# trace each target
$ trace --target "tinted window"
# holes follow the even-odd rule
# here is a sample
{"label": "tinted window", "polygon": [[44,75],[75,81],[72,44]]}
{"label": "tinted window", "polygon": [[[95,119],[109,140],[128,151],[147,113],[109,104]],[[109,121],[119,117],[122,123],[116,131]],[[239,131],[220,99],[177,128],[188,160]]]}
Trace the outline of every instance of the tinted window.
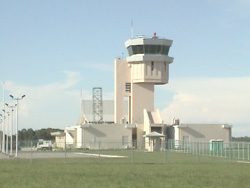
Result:
{"label": "tinted window", "polygon": [[144,48],[144,52],[145,54],[149,54],[149,45],[145,45]]}
{"label": "tinted window", "polygon": [[143,49],[143,45],[137,45],[137,54],[143,54],[144,53]]}
{"label": "tinted window", "polygon": [[161,53],[161,45],[157,45],[156,48],[156,53],[159,54]]}
{"label": "tinted window", "polygon": [[133,55],[132,46],[130,46],[126,49],[128,49],[128,52],[129,56]]}
{"label": "tinted window", "polygon": [[162,46],[162,54],[164,55],[168,55],[169,49],[169,47],[167,46]]}
{"label": "tinted window", "polygon": [[149,52],[151,54],[155,54],[156,52],[156,45],[150,45]]}
{"label": "tinted window", "polygon": [[168,55],[169,49],[171,47],[167,46],[163,45],[164,46],[160,45],[133,45],[135,46],[130,46],[127,48],[128,50],[129,57],[130,56],[134,54],[159,54]]}

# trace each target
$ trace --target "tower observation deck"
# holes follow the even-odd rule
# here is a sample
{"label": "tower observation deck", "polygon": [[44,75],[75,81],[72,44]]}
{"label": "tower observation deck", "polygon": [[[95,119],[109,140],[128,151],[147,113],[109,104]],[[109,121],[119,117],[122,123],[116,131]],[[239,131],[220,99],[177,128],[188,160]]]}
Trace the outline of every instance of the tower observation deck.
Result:
{"label": "tower observation deck", "polygon": [[128,51],[129,56],[127,58],[127,62],[132,66],[132,71],[133,83],[144,82],[144,83],[149,82],[157,84],[165,84],[168,82],[169,64],[173,62],[173,58],[168,56],[169,50],[172,44],[172,40],[162,39],[158,38],[155,33],[152,38],[148,38],[142,37],[130,39],[125,42],[125,45]]}
{"label": "tower observation deck", "polygon": [[169,52],[171,46],[173,41],[166,39],[162,38],[158,38],[155,32],[152,38],[140,37],[129,39],[125,41],[125,45],[128,51],[129,56],[125,59],[116,59],[114,65],[114,108],[115,122],[119,124],[120,119],[124,118],[123,112],[124,98],[127,98],[129,107],[128,108],[128,116],[127,118],[129,123],[143,123],[143,112],[145,108],[148,111],[154,111],[154,85],[163,84],[168,83],[169,75],[169,64],[173,62],[173,58],[168,56]]}

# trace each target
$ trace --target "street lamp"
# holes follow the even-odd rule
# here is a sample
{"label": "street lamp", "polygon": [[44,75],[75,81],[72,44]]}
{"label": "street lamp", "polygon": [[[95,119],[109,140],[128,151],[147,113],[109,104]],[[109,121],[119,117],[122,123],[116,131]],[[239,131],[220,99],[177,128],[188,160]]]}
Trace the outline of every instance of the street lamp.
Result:
{"label": "street lamp", "polygon": [[23,94],[21,98],[16,97],[16,98],[12,95],[8,95],[14,100],[16,100],[16,108],[17,106],[16,113],[16,156],[14,157],[18,157],[18,112],[19,100],[21,100],[26,96],[24,95]]}
{"label": "street lamp", "polygon": [[11,127],[11,132],[10,137],[11,135],[10,140],[11,138],[10,143],[11,141],[10,146],[10,155],[14,154],[13,153],[13,113],[14,109],[17,105],[18,104],[12,105],[10,105],[7,103],[4,104],[11,109],[11,122],[10,129]]}

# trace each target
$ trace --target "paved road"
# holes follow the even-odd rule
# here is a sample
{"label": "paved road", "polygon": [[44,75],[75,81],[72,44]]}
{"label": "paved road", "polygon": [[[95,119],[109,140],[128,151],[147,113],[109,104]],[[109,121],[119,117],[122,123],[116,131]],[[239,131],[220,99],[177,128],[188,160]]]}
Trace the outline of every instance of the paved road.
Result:
{"label": "paved road", "polygon": [[[34,158],[32,159],[41,158],[73,158],[87,158],[85,157],[92,158],[97,156],[92,156],[76,153],[66,153],[66,156],[64,152],[49,152],[45,151],[47,152],[20,152],[18,153],[18,157],[22,159],[29,159]],[[0,159],[14,158],[8,155],[0,153]]]}

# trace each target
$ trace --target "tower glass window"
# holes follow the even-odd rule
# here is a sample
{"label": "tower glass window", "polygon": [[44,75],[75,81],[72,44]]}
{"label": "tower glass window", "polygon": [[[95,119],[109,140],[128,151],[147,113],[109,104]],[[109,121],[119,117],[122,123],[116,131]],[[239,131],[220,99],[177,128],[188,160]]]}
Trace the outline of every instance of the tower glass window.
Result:
{"label": "tower glass window", "polygon": [[128,51],[128,53],[131,57],[131,55],[140,54],[157,54],[168,55],[169,49],[170,47],[169,46],[161,45],[135,45],[127,47]]}
{"label": "tower glass window", "polygon": [[133,55],[133,53],[132,46],[130,46],[127,48],[129,56]]}
{"label": "tower glass window", "polygon": [[156,45],[150,45],[149,50],[150,54],[156,54]]}
{"label": "tower glass window", "polygon": [[144,52],[145,54],[149,54],[149,45],[144,45]]}
{"label": "tower glass window", "polygon": [[162,46],[162,50],[161,54],[166,55],[168,55],[169,50],[169,46]]}
{"label": "tower glass window", "polygon": [[159,54],[161,53],[161,45],[157,45],[156,48],[156,53]]}
{"label": "tower glass window", "polygon": [[132,46],[133,55],[134,54],[143,54],[144,53],[143,50],[143,45],[134,45],[136,46]]}

